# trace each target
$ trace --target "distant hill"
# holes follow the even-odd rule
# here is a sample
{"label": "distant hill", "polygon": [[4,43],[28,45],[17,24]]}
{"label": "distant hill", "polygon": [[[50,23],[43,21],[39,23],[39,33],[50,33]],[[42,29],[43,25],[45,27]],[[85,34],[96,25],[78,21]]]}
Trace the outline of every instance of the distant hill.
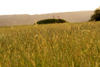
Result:
{"label": "distant hill", "polygon": [[79,22],[88,21],[93,13],[95,12],[93,11],[77,11],[75,12],[68,12],[54,13],[45,14],[35,15],[26,15],[28,14],[22,15],[1,15],[0,18],[0,26],[5,26],[18,25],[22,25],[33,24],[37,21],[44,19],[53,18],[53,15],[56,19],[58,15],[61,19],[65,19],[66,21],[73,22]]}

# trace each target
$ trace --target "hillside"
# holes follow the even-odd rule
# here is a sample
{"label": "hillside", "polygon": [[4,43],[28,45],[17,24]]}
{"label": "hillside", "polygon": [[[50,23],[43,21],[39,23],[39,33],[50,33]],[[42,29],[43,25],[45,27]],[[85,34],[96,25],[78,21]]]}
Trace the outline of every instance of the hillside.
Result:
{"label": "hillside", "polygon": [[26,15],[28,14],[22,15],[1,15],[0,18],[0,26],[5,26],[18,25],[23,25],[30,24],[34,24],[34,22],[44,19],[53,18],[54,15],[56,19],[58,15],[59,17],[60,15],[60,18],[64,19],[70,22],[79,22],[88,21],[89,20],[91,15],[92,15],[94,11],[78,11],[76,12],[68,12],[54,13],[45,14],[35,15]]}

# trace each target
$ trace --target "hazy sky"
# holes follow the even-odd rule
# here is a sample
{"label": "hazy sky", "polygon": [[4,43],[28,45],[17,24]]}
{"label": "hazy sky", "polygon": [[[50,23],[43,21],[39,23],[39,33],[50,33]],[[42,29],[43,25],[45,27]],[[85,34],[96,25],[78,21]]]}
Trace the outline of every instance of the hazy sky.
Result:
{"label": "hazy sky", "polygon": [[47,13],[60,12],[64,12],[75,11],[90,10],[94,10],[100,6],[100,0],[0,0],[0,15],[11,14],[38,14]]}

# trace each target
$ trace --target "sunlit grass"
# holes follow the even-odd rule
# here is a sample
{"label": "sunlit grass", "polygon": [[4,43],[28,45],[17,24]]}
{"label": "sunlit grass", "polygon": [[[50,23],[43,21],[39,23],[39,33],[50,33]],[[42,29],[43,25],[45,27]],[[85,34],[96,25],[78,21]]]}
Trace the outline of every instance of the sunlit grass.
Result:
{"label": "sunlit grass", "polygon": [[99,67],[100,65],[100,22],[86,22],[82,23],[66,23],[60,24],[62,23],[56,24],[51,24],[33,25],[28,25],[16,26],[4,27],[0,27],[0,66],[3,67]]}

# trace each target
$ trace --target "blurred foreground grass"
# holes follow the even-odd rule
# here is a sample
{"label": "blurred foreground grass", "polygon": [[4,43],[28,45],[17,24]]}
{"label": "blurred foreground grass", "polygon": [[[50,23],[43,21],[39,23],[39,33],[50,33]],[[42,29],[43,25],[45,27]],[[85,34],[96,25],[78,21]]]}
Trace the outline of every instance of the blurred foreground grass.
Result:
{"label": "blurred foreground grass", "polygon": [[0,66],[3,67],[100,67],[100,22],[85,22],[83,23],[75,23],[51,24],[33,25],[12,26],[6,27],[0,27]]}

